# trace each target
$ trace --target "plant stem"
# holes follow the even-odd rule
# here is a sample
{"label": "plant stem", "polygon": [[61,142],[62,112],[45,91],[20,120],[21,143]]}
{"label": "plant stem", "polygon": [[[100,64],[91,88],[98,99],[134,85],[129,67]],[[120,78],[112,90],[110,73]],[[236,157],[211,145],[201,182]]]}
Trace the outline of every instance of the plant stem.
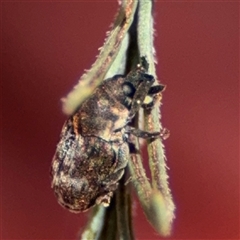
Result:
{"label": "plant stem", "polygon": [[116,194],[116,199],[117,219],[117,226],[119,238],[121,240],[132,240],[134,239],[132,227],[132,216],[131,212],[132,208],[131,207],[131,196],[129,190],[129,186],[125,186],[126,178],[126,173],[125,171],[124,177],[120,180],[118,188]]}

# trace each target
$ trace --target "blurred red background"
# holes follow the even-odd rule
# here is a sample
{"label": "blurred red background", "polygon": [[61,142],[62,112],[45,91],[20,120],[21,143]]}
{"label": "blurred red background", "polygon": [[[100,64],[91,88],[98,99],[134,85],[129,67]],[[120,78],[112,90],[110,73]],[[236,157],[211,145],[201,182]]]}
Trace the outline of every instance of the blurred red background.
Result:
{"label": "blurred red background", "polygon": [[[170,183],[177,208],[172,239],[239,239],[239,130],[238,126],[239,112],[239,31],[239,2],[166,2],[162,1],[155,4],[156,34],[155,42],[158,61],[158,77],[168,86],[163,96],[162,117],[163,125],[171,130],[171,137],[165,141],[170,177]],[[2,40],[3,118],[2,197],[2,239],[75,239],[78,231],[86,222],[87,214],[73,214],[61,208],[57,203],[50,186],[49,168],[62,125],[66,117],[62,114],[60,98],[66,95],[81,75],[84,69],[88,69],[94,61],[117,9],[117,1],[95,1],[88,2],[8,2],[2,2]],[[160,239],[145,219],[137,202],[137,207],[134,222],[137,239]]]}

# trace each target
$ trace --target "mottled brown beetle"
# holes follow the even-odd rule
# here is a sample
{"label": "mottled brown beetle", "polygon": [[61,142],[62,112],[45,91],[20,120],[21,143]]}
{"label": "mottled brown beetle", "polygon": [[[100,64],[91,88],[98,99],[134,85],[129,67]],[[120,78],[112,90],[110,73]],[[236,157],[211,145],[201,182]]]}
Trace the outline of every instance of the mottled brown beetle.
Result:
{"label": "mottled brown beetle", "polygon": [[[100,86],[96,88],[91,96],[80,105],[75,114],[66,121],[63,127],[58,145],[52,163],[51,173],[52,179],[52,186],[60,204],[71,211],[76,212],[82,212],[97,204],[109,205],[111,197],[118,186],[118,182],[124,174],[124,170],[130,158],[129,139],[130,134],[143,138],[156,138],[162,135],[158,132],[151,133],[130,127],[129,124],[141,107],[146,109],[150,109],[154,106],[154,102],[158,100],[165,85],[158,85],[152,86],[154,82],[154,77],[146,73],[148,65],[144,57],[142,60],[142,64],[132,71],[125,77],[122,75],[117,75],[104,81]],[[143,102],[147,97],[152,100],[147,103]]]}

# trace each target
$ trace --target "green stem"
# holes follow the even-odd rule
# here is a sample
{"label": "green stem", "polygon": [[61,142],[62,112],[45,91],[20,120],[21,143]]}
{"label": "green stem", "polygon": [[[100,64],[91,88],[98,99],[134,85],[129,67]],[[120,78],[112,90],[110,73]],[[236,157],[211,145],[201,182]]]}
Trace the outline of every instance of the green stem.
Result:
{"label": "green stem", "polygon": [[117,224],[116,217],[117,219],[116,204],[116,197],[115,194],[111,200],[110,206],[106,208],[106,214],[105,219],[101,220],[103,221],[103,226],[104,226],[101,233],[99,237],[99,240],[116,240],[118,239]]}
{"label": "green stem", "polygon": [[107,209],[102,206],[95,206],[92,210],[88,223],[82,233],[82,234],[79,239],[86,240],[90,240],[88,239],[94,240],[98,240],[103,227],[103,221],[105,218],[105,214],[106,210]]}
{"label": "green stem", "polygon": [[132,216],[131,211],[131,197],[129,191],[129,186],[126,186],[125,183],[126,176],[126,172],[125,171],[124,177],[120,180],[118,188],[116,194],[116,201],[117,219],[117,223],[119,239],[122,240],[132,240],[134,239],[132,225],[132,219],[131,221]]}
{"label": "green stem", "polygon": [[[159,225],[164,225],[168,222],[168,229],[166,234],[170,233],[171,224],[174,217],[174,211],[175,207],[172,198],[171,191],[168,185],[168,180],[166,160],[164,148],[163,144],[160,138],[153,141],[148,141],[148,147],[147,147],[149,159],[149,164],[151,172],[152,180],[152,186],[155,192],[160,191],[159,193],[163,196],[165,203],[165,207],[161,211],[165,212],[166,219],[163,219],[164,222],[160,222]],[[140,54],[142,56],[146,56],[149,62],[149,73],[157,79],[156,75],[155,62],[155,52],[153,42],[153,35],[154,31],[153,27],[152,8],[152,1],[148,0],[139,0],[139,11],[138,34],[138,42]],[[144,114],[144,122],[145,130],[151,132],[160,131],[162,127],[160,122],[161,116],[159,108],[160,106],[160,101],[151,112],[151,114],[145,111]],[[161,233],[164,235],[166,233]],[[155,84],[157,84],[157,80]]]}

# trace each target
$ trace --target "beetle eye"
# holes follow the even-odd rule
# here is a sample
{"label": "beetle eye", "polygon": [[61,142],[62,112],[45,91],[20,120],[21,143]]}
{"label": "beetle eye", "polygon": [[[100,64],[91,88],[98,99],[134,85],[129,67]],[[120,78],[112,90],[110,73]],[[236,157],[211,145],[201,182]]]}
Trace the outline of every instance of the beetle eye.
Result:
{"label": "beetle eye", "polygon": [[122,86],[123,91],[125,95],[129,97],[133,97],[134,93],[135,93],[135,89],[133,85],[129,82],[125,82]]}

